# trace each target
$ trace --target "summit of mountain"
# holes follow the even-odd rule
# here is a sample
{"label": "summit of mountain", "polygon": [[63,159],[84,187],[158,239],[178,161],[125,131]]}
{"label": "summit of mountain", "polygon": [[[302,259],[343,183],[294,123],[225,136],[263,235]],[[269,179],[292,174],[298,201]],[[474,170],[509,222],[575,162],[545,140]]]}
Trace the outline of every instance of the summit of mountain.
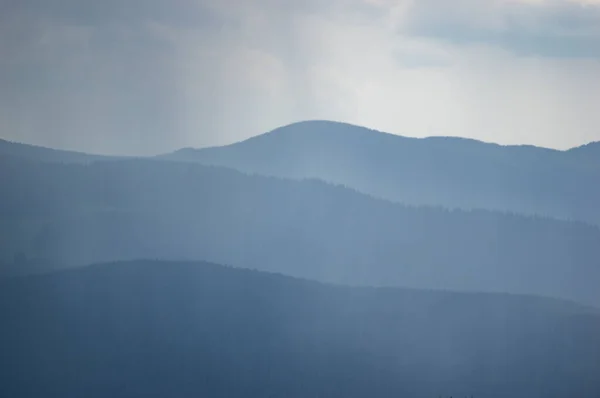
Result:
{"label": "summit of mountain", "polygon": [[600,202],[600,157],[589,156],[598,146],[594,144],[566,151],[530,146],[506,146],[462,138],[447,137],[411,138],[382,132],[351,124],[329,121],[315,120],[294,123],[231,145],[198,149],[187,148],[162,157],[168,159],[234,168],[247,173],[298,179],[315,178],[348,186],[373,196],[407,204],[441,206],[451,208],[473,209],[477,208],[546,216],[600,224],[600,210],[596,204]]}

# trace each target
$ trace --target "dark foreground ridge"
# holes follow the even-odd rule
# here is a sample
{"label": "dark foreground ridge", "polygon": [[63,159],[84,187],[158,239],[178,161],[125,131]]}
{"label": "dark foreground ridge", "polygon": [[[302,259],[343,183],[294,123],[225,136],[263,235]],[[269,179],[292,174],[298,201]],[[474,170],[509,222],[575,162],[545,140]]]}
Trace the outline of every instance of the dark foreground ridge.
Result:
{"label": "dark foreground ridge", "polygon": [[511,295],[454,293],[388,288],[353,288],[328,285],[281,276],[202,263],[164,263],[151,260],[98,265],[51,274],[3,280],[0,285],[0,397],[348,397],[491,397],[560,397],[597,398],[600,394],[600,320],[599,311],[556,300]]}

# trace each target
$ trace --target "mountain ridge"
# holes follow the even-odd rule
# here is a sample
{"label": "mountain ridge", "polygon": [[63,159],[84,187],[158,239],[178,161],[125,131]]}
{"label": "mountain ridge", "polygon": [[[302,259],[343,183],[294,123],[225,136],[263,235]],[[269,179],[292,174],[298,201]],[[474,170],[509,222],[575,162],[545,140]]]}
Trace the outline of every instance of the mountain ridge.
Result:
{"label": "mountain ridge", "polygon": [[600,316],[600,306],[587,305],[569,299],[522,293],[475,291],[467,291],[447,289],[421,288],[398,286],[388,286],[350,285],[331,282],[327,282],[290,275],[275,271],[270,271],[239,267],[234,265],[222,264],[200,260],[181,260],[177,261],[162,259],[139,258],[130,260],[121,260],[88,264],[81,266],[60,268],[39,274],[10,276],[0,279],[0,285],[19,284],[28,281],[40,281],[69,276],[117,271],[120,266],[142,273],[147,270],[153,272],[169,267],[194,272],[216,271],[223,274],[236,274],[268,279],[273,283],[284,281],[294,286],[308,286],[331,289],[338,291],[360,291],[372,294],[390,294],[399,293],[455,297],[478,297],[487,300],[505,299],[516,301],[523,300],[532,302],[535,306],[540,302],[544,307],[550,306],[580,313],[590,313]]}
{"label": "mountain ridge", "polygon": [[0,154],[6,156],[18,157],[37,161],[52,162],[81,163],[85,163],[97,160],[115,159],[120,157],[110,155],[92,154],[78,151],[62,149],[58,149],[37,145],[17,142],[8,140],[0,139]]}
{"label": "mountain ridge", "polygon": [[439,207],[409,206],[371,197],[355,189],[316,180],[296,181],[289,179],[252,175],[226,168],[189,163],[134,159],[78,165],[20,163],[17,168],[0,167],[0,183],[7,191],[0,199],[0,236],[5,237],[6,272],[27,271],[30,261],[17,261],[24,257],[32,259],[32,266],[39,267],[35,259],[46,259],[58,264],[75,265],[112,260],[122,260],[149,256],[167,259],[200,259],[321,280],[357,285],[366,284],[532,293],[567,298],[586,303],[600,303],[600,296],[593,282],[600,274],[593,259],[600,257],[600,228],[590,224],[484,210],[450,211]]}
{"label": "mountain ridge", "polygon": [[334,398],[464,396],[503,398],[507,396],[527,396],[596,398],[600,390],[598,371],[600,320],[598,313],[544,299],[494,295],[339,287],[201,262],[194,263],[140,261],[103,264],[36,277],[0,282],[0,352],[0,396],[29,398],[44,396],[67,398],[134,397],[214,397],[283,396],[287,397],[326,396]]}
{"label": "mountain ridge", "polygon": [[188,146],[164,154],[144,156],[137,156],[129,155],[121,156],[96,153],[42,145],[0,138],[0,153],[5,153],[6,148],[11,146],[16,147],[28,148],[34,150],[42,150],[55,151],[76,156],[107,158],[119,158],[130,157],[143,158],[162,157],[182,151],[190,151],[219,148],[232,146],[270,134],[280,132],[290,127],[306,125],[333,125],[337,124],[342,126],[363,129],[373,133],[382,134],[409,140],[419,140],[423,141],[432,140],[444,140],[466,142],[470,141],[474,143],[500,147],[515,148],[533,148],[555,152],[574,152],[580,149],[600,147],[600,141],[593,141],[570,148],[566,149],[561,149],[541,146],[533,144],[504,144],[467,137],[436,135],[420,137],[415,137],[388,132],[368,127],[363,125],[324,119],[310,119],[286,124],[247,138],[227,144],[206,146],[202,147]]}
{"label": "mountain ridge", "polygon": [[[190,146],[181,148],[170,153],[175,153],[180,151],[201,150],[228,147],[254,140],[274,134],[280,134],[287,131],[291,128],[302,127],[318,127],[339,126],[347,128],[366,130],[365,132],[380,134],[406,140],[425,141],[432,140],[464,142],[469,142],[503,148],[529,148],[554,152],[567,152],[572,151],[589,146],[600,145],[600,141],[593,141],[569,148],[565,149],[561,149],[531,144],[505,144],[468,137],[436,135],[416,137],[393,133],[368,127],[363,125],[324,119],[310,119],[286,124],[267,131],[244,139],[239,141],[221,145],[213,145],[202,147],[196,147]],[[169,155],[169,153],[157,156],[162,156]]]}
{"label": "mountain ridge", "polygon": [[407,204],[442,206],[450,208],[472,209],[478,208],[540,215],[563,219],[573,219],[600,225],[600,210],[596,205],[600,200],[600,156],[578,155],[579,151],[561,151],[529,146],[502,146],[469,139],[451,138],[408,138],[337,122],[299,122],[228,146],[181,150],[161,157],[165,159],[228,167],[250,173],[297,179],[314,178],[351,187],[373,196]]}

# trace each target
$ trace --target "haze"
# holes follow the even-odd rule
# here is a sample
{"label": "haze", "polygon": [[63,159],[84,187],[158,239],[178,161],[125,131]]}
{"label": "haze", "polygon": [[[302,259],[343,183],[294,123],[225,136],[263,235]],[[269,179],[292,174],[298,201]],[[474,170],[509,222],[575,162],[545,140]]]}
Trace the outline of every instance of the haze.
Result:
{"label": "haze", "polygon": [[41,145],[99,153],[144,155],[163,153],[183,147],[199,147],[231,143],[295,121],[310,119],[339,120],[407,136],[460,136],[506,144],[527,144],[564,149],[600,139],[600,16],[599,1],[538,0],[534,1],[351,0],[292,2],[280,0],[187,0],[115,1],[25,0],[0,3],[0,138]]}
{"label": "haze", "polygon": [[388,398],[474,397],[481,398],[600,398],[600,7],[600,1],[540,0],[304,0],[105,0],[0,0],[0,391],[0,397],[121,398],[260,398],[269,397]]}

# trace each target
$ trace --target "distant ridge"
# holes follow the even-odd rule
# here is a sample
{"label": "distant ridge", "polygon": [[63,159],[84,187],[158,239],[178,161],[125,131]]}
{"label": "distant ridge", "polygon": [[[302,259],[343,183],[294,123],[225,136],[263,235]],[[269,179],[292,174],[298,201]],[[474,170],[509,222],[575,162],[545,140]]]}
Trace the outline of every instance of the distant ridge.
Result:
{"label": "distant ridge", "polygon": [[108,159],[114,159],[119,157],[114,156],[91,154],[82,152],[49,148],[41,146],[21,143],[0,139],[0,155],[21,158],[29,160],[47,162],[80,163],[85,163],[97,160]]}
{"label": "distant ridge", "polygon": [[[416,140],[430,140],[466,142],[509,148],[535,148],[548,151],[557,152],[575,152],[579,150],[596,150],[600,151],[600,141],[595,141],[564,150],[528,144],[503,144],[466,137],[452,136],[441,136],[411,137],[370,128],[365,126],[338,121],[334,121],[323,119],[316,119],[296,122],[281,126],[268,131],[231,144],[199,148],[190,146],[179,149],[172,153],[195,151],[213,148],[226,147],[236,145],[262,137],[273,133],[277,133],[295,126],[311,128],[320,125],[336,125],[350,128],[363,129],[373,133],[383,134],[403,139]],[[38,156],[44,152],[55,152],[55,156],[62,154],[63,156],[82,157],[112,158],[135,157],[130,155],[120,156],[100,154],[45,146],[0,138],[0,154],[18,155],[30,150],[34,156],[37,152]],[[170,154],[165,155],[158,155],[157,157],[169,156]]]}
{"label": "distant ridge", "polygon": [[248,174],[226,168],[178,162],[134,159],[94,163],[88,166],[21,162],[0,167],[0,185],[5,190],[0,197],[0,234],[5,248],[0,254],[0,270],[10,274],[37,271],[62,265],[74,266],[97,262],[145,257],[164,259],[199,259],[343,284],[402,286],[525,293],[566,298],[585,303],[600,303],[598,259],[600,255],[600,228],[588,224],[490,211],[449,211],[438,207],[408,206],[377,199],[340,185],[328,184],[315,179],[299,181]]}
{"label": "distant ridge", "polygon": [[576,152],[596,155],[600,157],[600,141],[595,141],[587,144],[569,149],[568,152]]}
{"label": "distant ridge", "polygon": [[198,149],[185,149],[160,157],[168,159],[234,168],[244,172],[298,179],[317,178],[333,183],[345,185],[374,196],[408,204],[442,206],[452,208],[474,209],[478,208],[544,216],[600,224],[600,156],[593,156],[599,146],[595,143],[565,151],[525,145],[517,146],[493,144],[471,139],[449,137],[409,138],[340,122],[322,121],[305,121],[291,124],[231,145]]}
{"label": "distant ridge", "polygon": [[381,134],[400,139],[422,141],[441,141],[469,143],[477,145],[486,145],[504,148],[532,148],[553,152],[567,152],[598,143],[593,142],[565,150],[529,144],[504,144],[467,137],[435,135],[420,137],[413,137],[384,131],[357,124],[323,119],[315,119],[313,120],[307,120],[290,123],[270,130],[264,133],[256,135],[234,143],[224,145],[204,147],[199,148],[193,147],[185,147],[174,152],[184,151],[201,150],[212,148],[225,147],[236,145],[269,136],[273,134],[282,134],[290,133],[295,130],[298,131],[310,129],[321,129],[336,128],[340,130],[347,130],[344,132],[349,133],[353,130],[356,131],[361,130],[372,133]]}

